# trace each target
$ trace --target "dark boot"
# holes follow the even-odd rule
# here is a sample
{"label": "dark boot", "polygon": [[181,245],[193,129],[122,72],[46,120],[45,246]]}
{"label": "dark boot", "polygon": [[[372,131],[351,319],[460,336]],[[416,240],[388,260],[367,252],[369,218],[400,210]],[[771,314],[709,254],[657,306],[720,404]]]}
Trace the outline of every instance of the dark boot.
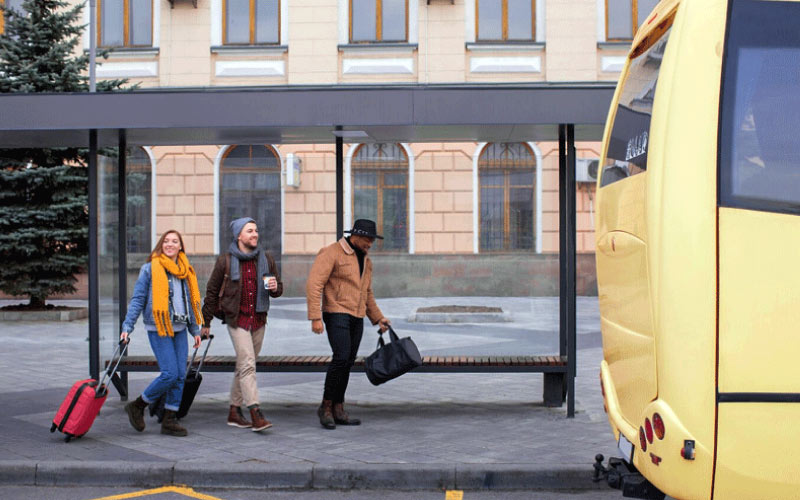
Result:
{"label": "dark boot", "polygon": [[229,415],[227,421],[228,425],[237,427],[242,428],[251,428],[253,424],[246,419],[240,407],[233,405],[230,406]]}
{"label": "dark boot", "polygon": [[333,406],[333,415],[335,423],[339,425],[360,425],[360,419],[354,418],[349,417],[348,413],[343,409],[343,403],[334,403]]}
{"label": "dark boot", "polygon": [[336,429],[336,424],[332,412],[332,400],[323,400],[322,403],[318,409],[318,416],[321,424],[324,428],[329,429]]}
{"label": "dark boot", "polygon": [[250,411],[252,422],[252,431],[256,432],[270,428],[273,425],[269,421],[265,419],[258,406],[256,406],[252,408],[251,407]]}
{"label": "dark boot", "polygon": [[161,433],[163,434],[181,437],[186,436],[188,434],[187,430],[178,423],[176,416],[176,412],[171,410],[165,410],[164,418],[162,422]]}
{"label": "dark boot", "polygon": [[135,430],[141,432],[145,429],[144,411],[148,404],[139,396],[137,399],[126,404],[124,408],[129,418],[130,423]]}

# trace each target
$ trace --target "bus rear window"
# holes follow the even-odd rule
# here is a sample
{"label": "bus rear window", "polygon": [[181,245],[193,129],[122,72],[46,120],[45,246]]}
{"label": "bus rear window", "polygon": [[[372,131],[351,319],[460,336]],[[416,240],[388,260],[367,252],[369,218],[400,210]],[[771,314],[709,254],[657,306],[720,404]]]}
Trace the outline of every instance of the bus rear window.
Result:
{"label": "bus rear window", "polygon": [[721,96],[719,145],[720,204],[724,206],[800,214],[800,30],[797,23],[800,18],[800,4],[794,2],[745,0],[732,2],[726,44]]}
{"label": "bus rear window", "polygon": [[626,77],[620,82],[621,88],[619,101],[616,110],[601,178],[601,187],[646,171],[649,133],[653,105],[658,77],[664,53],[671,29],[666,27],[662,35],[645,50],[632,59]]}

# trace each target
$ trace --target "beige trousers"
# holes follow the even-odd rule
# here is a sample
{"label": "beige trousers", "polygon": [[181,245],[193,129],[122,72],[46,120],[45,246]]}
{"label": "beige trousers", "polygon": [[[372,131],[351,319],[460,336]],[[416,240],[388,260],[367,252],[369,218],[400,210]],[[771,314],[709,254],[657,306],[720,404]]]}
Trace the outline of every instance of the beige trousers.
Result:
{"label": "beige trousers", "polygon": [[260,352],[265,332],[265,326],[253,332],[244,329],[227,326],[236,355],[236,366],[230,394],[230,404],[236,406],[249,406],[259,404],[259,396],[256,378],[256,359]]}

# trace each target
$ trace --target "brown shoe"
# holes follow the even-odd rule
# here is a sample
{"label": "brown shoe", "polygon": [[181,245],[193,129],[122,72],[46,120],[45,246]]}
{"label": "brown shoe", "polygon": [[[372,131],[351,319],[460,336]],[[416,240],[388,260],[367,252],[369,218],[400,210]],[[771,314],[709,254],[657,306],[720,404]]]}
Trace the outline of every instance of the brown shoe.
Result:
{"label": "brown shoe", "polygon": [[176,417],[176,412],[171,410],[165,410],[164,418],[162,422],[161,431],[162,434],[170,435],[180,437],[187,436],[188,433],[186,429],[179,424]]}
{"label": "brown shoe", "polygon": [[128,415],[130,423],[134,429],[141,433],[145,428],[144,411],[148,404],[139,396],[136,400],[132,401],[125,405],[124,409]]}
{"label": "brown shoe", "polygon": [[229,415],[227,421],[227,425],[242,428],[250,428],[253,426],[252,422],[248,421],[245,417],[240,407],[233,405],[230,406]]}
{"label": "brown shoe", "polygon": [[318,416],[321,424],[324,428],[329,429],[336,429],[336,424],[332,412],[332,400],[323,400],[322,403],[318,409]]}
{"label": "brown shoe", "polygon": [[334,403],[333,406],[333,415],[335,423],[339,425],[360,425],[361,422],[360,419],[350,417],[343,407],[343,403]]}
{"label": "brown shoe", "polygon": [[258,406],[254,407],[255,408],[250,409],[250,413],[252,421],[252,431],[256,432],[270,428],[273,424],[264,418]]}

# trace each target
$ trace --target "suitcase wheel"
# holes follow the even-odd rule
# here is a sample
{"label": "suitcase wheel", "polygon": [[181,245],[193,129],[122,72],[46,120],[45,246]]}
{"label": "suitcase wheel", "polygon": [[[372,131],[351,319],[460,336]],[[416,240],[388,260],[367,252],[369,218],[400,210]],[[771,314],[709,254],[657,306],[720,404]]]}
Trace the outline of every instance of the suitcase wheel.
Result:
{"label": "suitcase wheel", "polygon": [[67,435],[66,437],[65,435],[64,441],[65,443],[69,443],[71,441],[72,437],[71,435]]}
{"label": "suitcase wheel", "polygon": [[55,432],[56,428],[57,430],[57,425],[56,423],[52,423],[50,430],[51,433]]}

